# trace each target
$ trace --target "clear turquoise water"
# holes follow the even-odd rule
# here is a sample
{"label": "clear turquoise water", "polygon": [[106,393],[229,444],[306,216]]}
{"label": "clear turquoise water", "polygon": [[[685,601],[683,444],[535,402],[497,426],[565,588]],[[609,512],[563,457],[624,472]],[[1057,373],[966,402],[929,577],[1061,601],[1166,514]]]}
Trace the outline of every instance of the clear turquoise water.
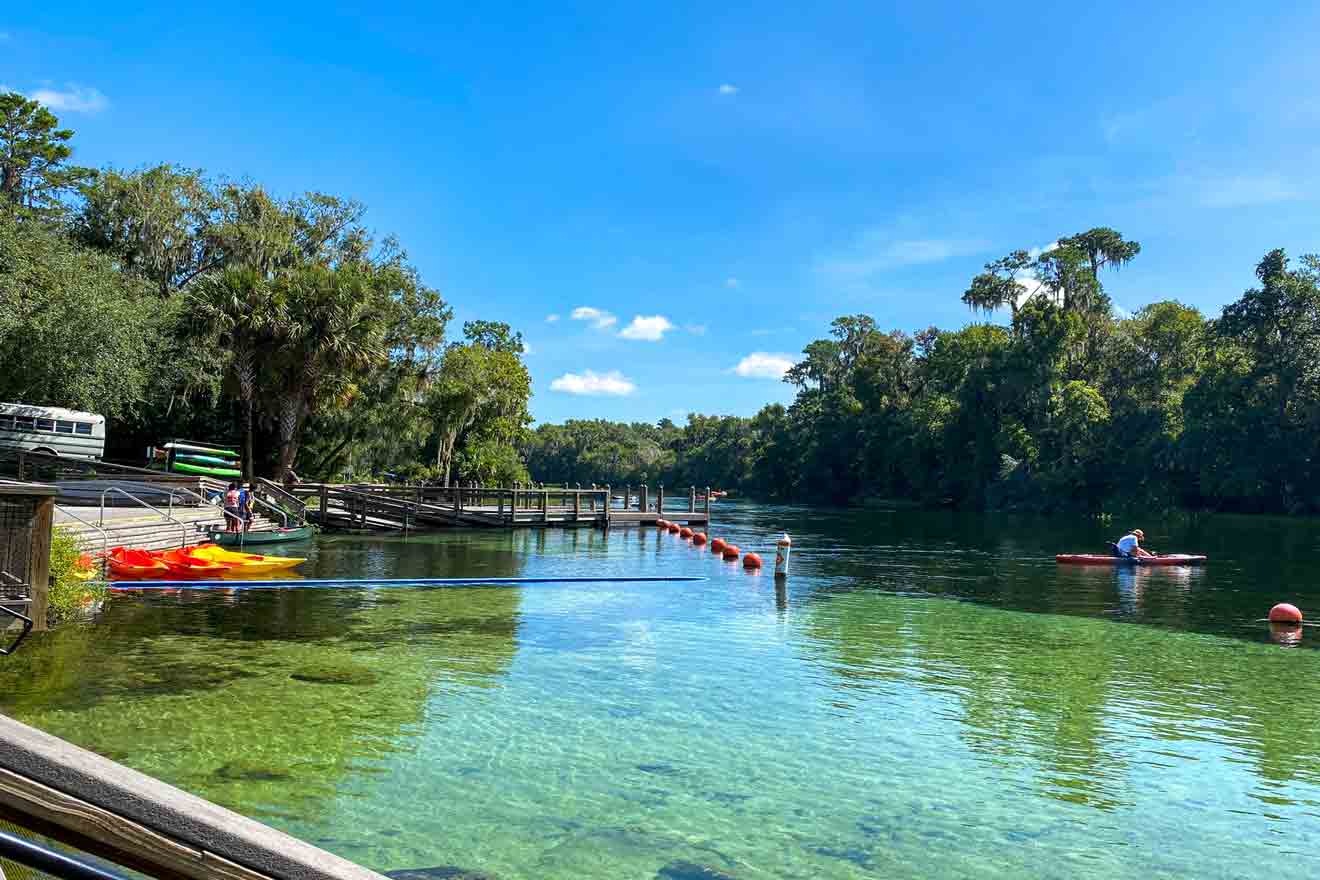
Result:
{"label": "clear turquoise water", "polygon": [[1320,673],[1319,630],[1291,649],[1273,643],[1259,617],[1280,598],[1320,611],[1320,532],[1314,523],[1224,519],[1173,530],[1145,526],[1158,549],[1209,552],[1212,563],[1199,572],[1059,568],[1052,553],[1093,549],[1104,538],[1094,526],[927,514],[825,513],[728,504],[714,533],[766,552],[779,529],[794,532],[793,574],[785,588],[653,530],[447,534],[413,539],[325,538],[312,548],[307,573],[334,577],[703,574],[697,583],[539,585],[519,588],[297,590],[183,594],[116,599],[95,623],[54,631],[0,664],[0,710],[382,871],[449,865],[499,878],[1118,877],[1250,878],[1320,870]]}

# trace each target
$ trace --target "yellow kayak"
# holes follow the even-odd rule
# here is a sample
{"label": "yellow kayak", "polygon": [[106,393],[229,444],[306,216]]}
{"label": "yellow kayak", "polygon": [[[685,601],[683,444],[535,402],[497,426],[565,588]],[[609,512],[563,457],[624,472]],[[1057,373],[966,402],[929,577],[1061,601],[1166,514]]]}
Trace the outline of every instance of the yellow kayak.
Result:
{"label": "yellow kayak", "polygon": [[235,573],[254,574],[269,572],[292,568],[304,562],[306,558],[271,556],[236,552],[211,544],[203,544],[190,549],[190,555],[203,559],[232,566],[231,571]]}

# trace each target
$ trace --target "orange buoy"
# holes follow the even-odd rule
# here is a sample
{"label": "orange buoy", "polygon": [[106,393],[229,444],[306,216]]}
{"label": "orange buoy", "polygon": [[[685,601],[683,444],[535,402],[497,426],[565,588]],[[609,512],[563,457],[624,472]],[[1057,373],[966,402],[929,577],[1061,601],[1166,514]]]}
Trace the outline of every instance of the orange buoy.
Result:
{"label": "orange buoy", "polygon": [[684,526],[680,530],[680,536],[686,538],[690,538],[694,536],[693,530],[689,527]]}
{"label": "orange buoy", "polygon": [[707,542],[707,534],[698,532],[693,535],[693,544],[697,546],[704,546]]}
{"label": "orange buoy", "polygon": [[678,534],[680,531],[680,527],[676,523],[670,522],[667,525],[667,530],[672,534]]}
{"label": "orange buoy", "polygon": [[726,542],[721,538],[714,538],[710,544],[711,553],[720,554],[726,546]]}
{"label": "orange buoy", "polygon": [[747,554],[743,559],[744,568],[749,569],[758,569],[762,567],[762,561],[758,554],[753,552]]}
{"label": "orange buoy", "polygon": [[1272,623],[1285,623],[1300,624],[1303,620],[1302,612],[1294,605],[1287,603],[1278,603],[1271,608],[1268,615],[1268,620]]}
{"label": "orange buoy", "polygon": [[723,559],[727,561],[736,560],[740,554],[740,549],[735,545],[729,544],[724,547],[722,553]]}
{"label": "orange buoy", "polygon": [[658,528],[663,529],[667,528],[668,523],[665,519],[658,518],[655,522],[655,526]]}

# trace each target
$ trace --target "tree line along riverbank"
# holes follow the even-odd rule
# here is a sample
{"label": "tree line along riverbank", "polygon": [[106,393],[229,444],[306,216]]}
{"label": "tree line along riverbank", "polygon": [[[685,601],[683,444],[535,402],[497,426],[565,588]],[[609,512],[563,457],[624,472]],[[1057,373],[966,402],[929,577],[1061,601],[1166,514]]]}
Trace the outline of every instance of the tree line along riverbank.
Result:
{"label": "tree line along riverbank", "polygon": [[1320,512],[1320,259],[1305,255],[1295,267],[1280,249],[1266,254],[1255,269],[1258,283],[1212,318],[1173,299],[1154,302],[1130,314],[1119,314],[1101,284],[1105,271],[1139,257],[1140,247],[1112,229],[1099,228],[1065,238],[1041,254],[1018,251],[987,265],[963,293],[963,301],[976,312],[1004,311],[1009,323],[972,323],[958,330],[884,331],[866,314],[834,320],[829,336],[810,343],[784,379],[797,389],[791,405],[769,405],[750,418],[692,415],[687,423],[625,424],[585,420],[537,427],[521,446],[530,469],[541,480],[712,485],[764,498],[839,503],[880,498],[929,506],[1046,511],[1132,507],[1304,514]]}
{"label": "tree line along riverbank", "polygon": [[1140,258],[1140,245],[1103,226],[1063,238],[1041,251],[1016,250],[986,265],[961,294],[976,320],[959,329],[887,330],[867,314],[839,317],[786,373],[796,398],[748,417],[692,414],[685,425],[576,420],[531,429],[531,384],[521,334],[505,323],[475,320],[452,333],[452,308],[411,263],[401,241],[369,232],[363,204],[320,191],[280,197],[253,181],[235,181],[168,164],[94,170],[73,163],[74,134],[36,101],[0,93],[0,398],[92,410],[108,416],[110,457],[128,461],[170,436],[223,439],[243,446],[246,468],[278,478],[289,470],[319,478],[384,476],[503,485],[524,481],[713,486],[760,497],[840,503],[878,497],[914,504],[1003,509],[1100,509],[1119,504],[1258,512],[1320,513],[1320,260],[1271,251],[1256,266],[1257,283],[1213,317],[1172,299],[1158,299],[1130,314],[1116,310],[1102,283],[1112,270]]}

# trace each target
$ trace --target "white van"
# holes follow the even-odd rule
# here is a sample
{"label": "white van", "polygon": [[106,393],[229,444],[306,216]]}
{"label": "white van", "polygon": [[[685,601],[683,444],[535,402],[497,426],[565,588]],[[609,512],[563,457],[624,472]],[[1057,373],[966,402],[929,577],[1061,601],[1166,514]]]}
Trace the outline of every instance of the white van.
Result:
{"label": "white van", "polygon": [[105,444],[105,419],[102,415],[77,411],[56,407],[48,407],[17,403],[0,403],[0,447],[46,453],[73,458],[98,459],[103,456]]}

